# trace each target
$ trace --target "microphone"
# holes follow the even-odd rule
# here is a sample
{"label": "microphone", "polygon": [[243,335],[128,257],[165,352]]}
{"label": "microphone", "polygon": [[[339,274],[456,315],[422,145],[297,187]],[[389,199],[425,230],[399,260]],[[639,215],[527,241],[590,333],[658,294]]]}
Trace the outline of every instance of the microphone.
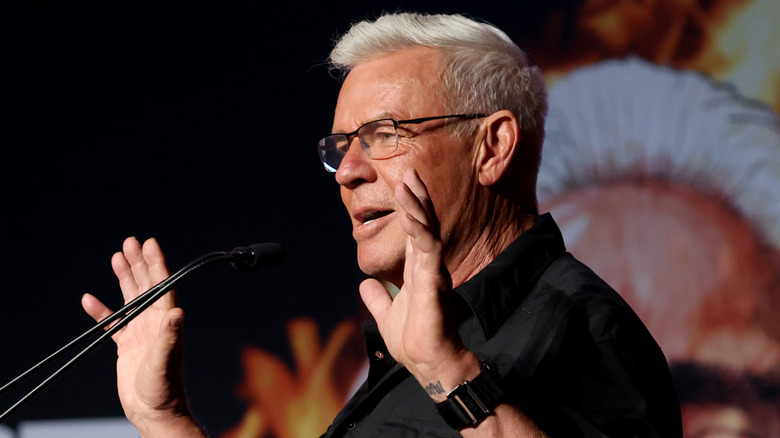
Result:
{"label": "microphone", "polygon": [[193,271],[218,262],[229,261],[237,269],[249,272],[259,271],[262,267],[277,265],[284,259],[285,254],[281,245],[277,243],[260,243],[244,247],[240,247],[228,252],[214,252],[201,256],[126,304],[121,308],[99,322],[90,329],[1,387],[0,395],[41,368],[55,360],[89,337],[101,331],[102,334],[19,400],[7,410],[0,415],[0,424],[28,401],[75,364],[126,325],[139,314],[172,289],[176,283]]}
{"label": "microphone", "polygon": [[231,265],[235,268],[243,271],[252,272],[258,271],[263,267],[277,265],[281,263],[285,256],[284,250],[280,244],[276,243],[259,243],[244,247],[238,247],[231,251],[232,259]]}

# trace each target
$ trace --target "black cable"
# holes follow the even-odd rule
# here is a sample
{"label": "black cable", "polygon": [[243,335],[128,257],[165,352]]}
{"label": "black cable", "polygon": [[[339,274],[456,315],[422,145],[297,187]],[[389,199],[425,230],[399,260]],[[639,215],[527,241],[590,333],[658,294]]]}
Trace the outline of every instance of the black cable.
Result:
{"label": "black cable", "polygon": [[[99,322],[93,327],[4,385],[0,390],[0,395],[37,371],[63,355],[88,338],[101,330],[105,330],[102,334],[21,398],[0,416],[0,424],[28,401],[44,389],[81,359],[93,351],[107,339],[130,322],[138,315],[173,288],[176,283],[192,271],[222,261],[232,261],[236,256],[235,252],[218,252],[210,253],[200,257],[126,304],[121,308]],[[116,321],[110,328],[105,328]]]}

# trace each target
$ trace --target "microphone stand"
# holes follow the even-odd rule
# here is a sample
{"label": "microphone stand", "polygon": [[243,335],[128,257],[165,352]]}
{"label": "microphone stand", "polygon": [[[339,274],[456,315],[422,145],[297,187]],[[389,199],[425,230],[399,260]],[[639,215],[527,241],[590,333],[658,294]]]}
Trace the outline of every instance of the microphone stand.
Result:
{"label": "microphone stand", "polygon": [[0,395],[5,392],[40,369],[74,348],[74,347],[99,331],[104,330],[102,334],[45,379],[0,415],[0,424],[4,421],[24,404],[39,393],[79,361],[93,351],[106,340],[173,288],[176,283],[194,270],[223,261],[231,261],[235,268],[248,271],[257,270],[263,266],[281,263],[283,256],[281,246],[277,244],[268,243],[239,248],[229,252],[214,252],[201,256],[134,299],[67,344],[4,385],[0,389]]}

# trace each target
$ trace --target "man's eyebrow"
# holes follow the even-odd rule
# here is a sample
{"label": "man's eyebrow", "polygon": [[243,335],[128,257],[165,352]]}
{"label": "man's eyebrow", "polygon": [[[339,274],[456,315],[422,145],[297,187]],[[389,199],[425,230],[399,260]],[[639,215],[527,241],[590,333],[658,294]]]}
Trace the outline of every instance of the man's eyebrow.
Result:
{"label": "man's eyebrow", "polygon": [[393,113],[388,111],[384,111],[378,115],[379,120],[380,119],[385,119],[389,118],[397,120],[402,118],[397,113]]}
{"label": "man's eyebrow", "polygon": [[388,119],[400,120],[401,118],[397,113],[393,113],[388,111],[384,111],[380,113],[375,115],[371,118],[365,122],[361,123],[361,126],[366,123],[368,123],[379,120]]}
{"label": "man's eyebrow", "polygon": [[404,119],[396,113],[392,113],[388,111],[384,111],[358,124],[356,128],[349,131],[343,130],[345,131],[336,131],[332,126],[331,134],[343,134],[348,132],[352,132],[365,124],[380,120],[388,119],[399,120]]}

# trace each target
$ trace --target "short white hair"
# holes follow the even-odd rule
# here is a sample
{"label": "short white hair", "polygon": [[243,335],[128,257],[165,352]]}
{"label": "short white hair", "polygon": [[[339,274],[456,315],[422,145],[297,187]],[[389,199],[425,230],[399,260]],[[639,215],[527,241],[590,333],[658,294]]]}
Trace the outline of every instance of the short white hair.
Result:
{"label": "short white hair", "polygon": [[547,107],[546,87],[540,69],[530,63],[525,53],[503,32],[494,26],[459,15],[431,15],[411,13],[382,14],[376,21],[363,21],[355,24],[338,41],[329,57],[330,66],[345,75],[355,66],[372,58],[417,46],[424,46],[439,50],[442,55],[441,97],[451,113],[491,113],[501,110],[509,110],[518,118],[522,132],[520,143],[529,148],[540,158]]}

